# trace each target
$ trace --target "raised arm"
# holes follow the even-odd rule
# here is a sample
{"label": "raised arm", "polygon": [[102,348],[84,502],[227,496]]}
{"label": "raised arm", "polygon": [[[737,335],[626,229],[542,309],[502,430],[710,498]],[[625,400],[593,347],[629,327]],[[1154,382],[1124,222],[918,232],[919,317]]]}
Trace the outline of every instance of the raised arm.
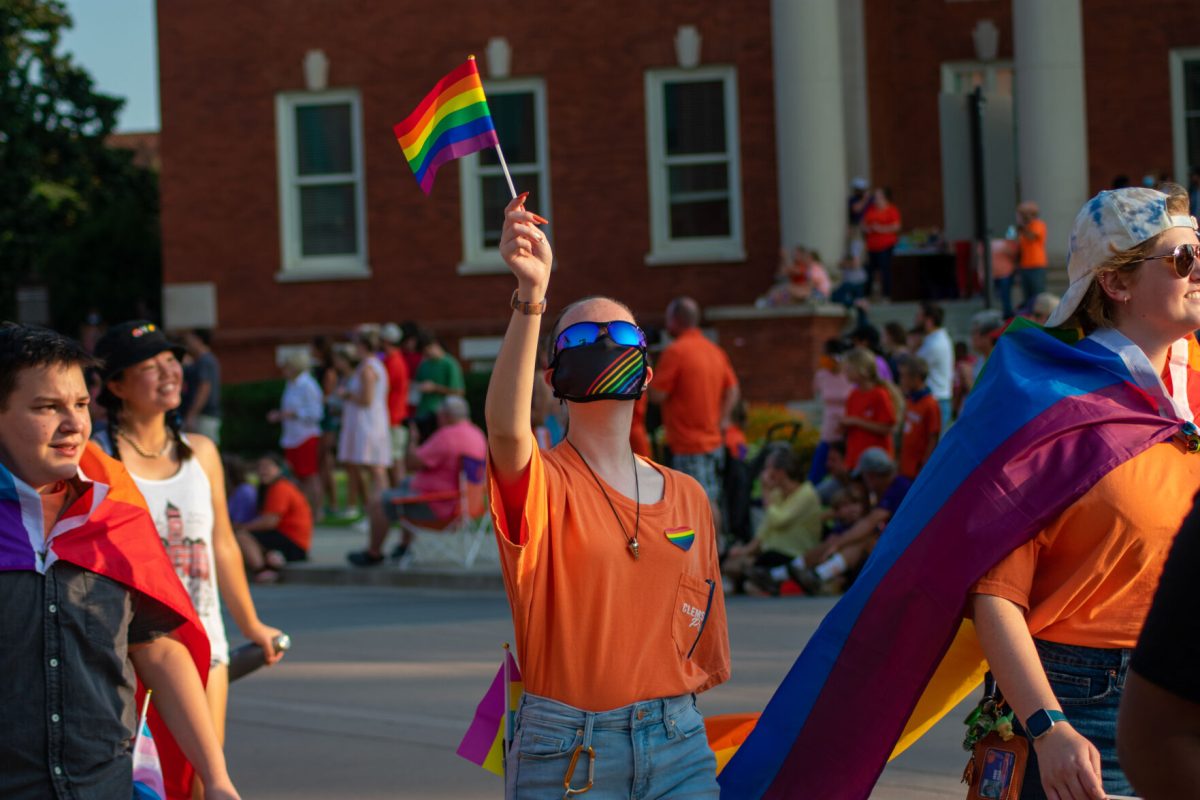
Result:
{"label": "raised arm", "polygon": [[[536,368],[536,356],[541,316],[514,311],[497,358],[488,390],[485,409],[490,457],[493,470],[501,483],[516,483],[522,476],[531,458],[535,441],[532,431],[530,405]],[[500,251],[506,263],[517,279],[517,300],[535,304],[545,300],[552,262],[552,252],[546,237],[536,226],[547,222],[537,215],[525,210],[523,205],[528,193],[523,193],[506,206]]]}

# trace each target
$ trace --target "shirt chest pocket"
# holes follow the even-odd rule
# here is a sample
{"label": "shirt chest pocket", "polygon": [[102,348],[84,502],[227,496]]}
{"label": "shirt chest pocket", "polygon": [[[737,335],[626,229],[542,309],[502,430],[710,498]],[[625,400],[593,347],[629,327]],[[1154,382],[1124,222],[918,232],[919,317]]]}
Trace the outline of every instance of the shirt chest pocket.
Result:
{"label": "shirt chest pocket", "polygon": [[680,656],[685,659],[691,658],[704,632],[712,605],[716,585],[713,580],[685,573],[680,575],[675,603],[672,609],[672,620],[671,627],[673,639]]}

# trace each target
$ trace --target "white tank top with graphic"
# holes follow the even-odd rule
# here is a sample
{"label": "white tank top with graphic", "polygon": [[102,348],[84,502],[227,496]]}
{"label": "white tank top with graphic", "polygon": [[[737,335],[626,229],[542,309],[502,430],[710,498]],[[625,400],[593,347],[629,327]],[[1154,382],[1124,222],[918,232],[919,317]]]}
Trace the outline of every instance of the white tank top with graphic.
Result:
{"label": "white tank top with graphic", "polygon": [[228,644],[223,622],[217,585],[213,544],[214,517],[211,485],[206,474],[195,457],[184,460],[176,475],[162,480],[150,480],[131,474],[144,497],[169,558],[189,595],[210,639],[212,663],[229,663]]}

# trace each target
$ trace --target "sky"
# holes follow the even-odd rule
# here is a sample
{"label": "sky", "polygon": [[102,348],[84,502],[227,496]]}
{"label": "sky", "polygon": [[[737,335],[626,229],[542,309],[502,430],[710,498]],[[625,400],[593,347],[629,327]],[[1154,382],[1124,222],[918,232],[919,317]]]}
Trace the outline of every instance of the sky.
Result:
{"label": "sky", "polygon": [[141,131],[156,131],[160,128],[159,115],[156,41],[154,0],[66,0],[66,6],[74,22],[73,28],[64,32],[61,49],[72,54],[75,61],[90,73],[98,89],[104,93],[126,98],[126,103],[119,116],[117,130],[122,132]]}

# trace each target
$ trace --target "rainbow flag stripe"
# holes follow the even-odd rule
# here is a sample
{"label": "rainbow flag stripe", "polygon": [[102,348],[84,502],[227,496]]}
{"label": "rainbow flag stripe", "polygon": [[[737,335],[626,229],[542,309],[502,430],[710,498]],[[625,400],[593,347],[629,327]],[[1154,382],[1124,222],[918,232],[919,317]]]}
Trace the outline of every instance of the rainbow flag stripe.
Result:
{"label": "rainbow flag stripe", "polygon": [[685,551],[690,550],[695,538],[695,532],[693,528],[685,527],[665,530],[664,533],[669,542]]}
{"label": "rainbow flag stripe", "polygon": [[[816,797],[832,800],[867,798],[890,755],[909,744],[971,690],[982,673],[982,656],[972,630],[963,621],[964,603],[973,584],[1003,557],[1035,535],[1114,467],[1178,433],[1181,423],[1157,414],[1157,400],[1135,383],[1131,371],[1116,353],[1089,339],[1073,346],[1032,325],[1016,323],[1001,339],[963,412],[916,481],[852,588],[828,614],[776,692],[753,731],[719,776],[723,797],[747,800]],[[1197,370],[1197,345],[1191,339],[1189,369]]]}
{"label": "rainbow flag stripe", "polygon": [[631,346],[625,353],[598,376],[586,392],[587,396],[602,395],[616,393],[623,393],[631,390],[644,375],[642,350]]}
{"label": "rainbow flag stripe", "polygon": [[504,775],[505,725],[510,731],[514,725],[516,711],[523,692],[523,680],[515,660],[510,652],[505,652],[510,680],[507,708],[505,701],[505,664],[502,663],[489,689],[479,703],[474,717],[456,752],[462,757],[497,775]]}
{"label": "rainbow flag stripe", "polygon": [[404,121],[394,126],[394,132],[421,188],[426,194],[430,193],[438,167],[447,162],[498,144],[498,139],[473,55],[462,65],[441,79]]}

